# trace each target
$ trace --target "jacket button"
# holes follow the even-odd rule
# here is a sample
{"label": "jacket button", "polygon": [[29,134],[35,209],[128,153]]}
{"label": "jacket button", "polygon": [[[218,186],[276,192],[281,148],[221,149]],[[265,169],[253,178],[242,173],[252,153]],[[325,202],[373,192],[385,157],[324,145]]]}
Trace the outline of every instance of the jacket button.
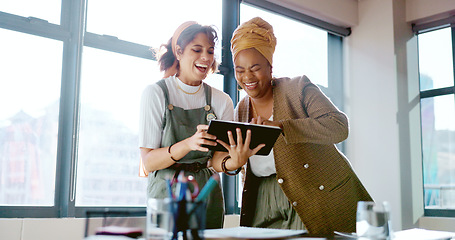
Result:
{"label": "jacket button", "polygon": [[293,206],[297,206],[297,202],[293,202],[292,204]]}
{"label": "jacket button", "polygon": [[320,191],[324,190],[324,186],[322,185],[320,185],[319,188],[319,190],[322,190]]}
{"label": "jacket button", "polygon": [[304,164],[304,168],[309,168],[309,164]]}
{"label": "jacket button", "polygon": [[279,184],[281,184],[285,181],[281,178],[277,180]]}

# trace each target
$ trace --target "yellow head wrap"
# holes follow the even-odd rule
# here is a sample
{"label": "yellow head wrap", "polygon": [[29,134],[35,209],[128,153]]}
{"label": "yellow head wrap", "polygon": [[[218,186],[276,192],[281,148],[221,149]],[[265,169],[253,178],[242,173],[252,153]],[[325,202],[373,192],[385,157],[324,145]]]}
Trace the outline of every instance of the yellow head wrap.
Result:
{"label": "yellow head wrap", "polygon": [[273,54],[275,50],[276,44],[276,38],[273,32],[273,28],[270,24],[259,17],[255,17],[237,27],[233,34],[231,41],[231,49],[234,61],[240,51],[245,49],[254,48],[260,52],[268,61],[272,66],[273,60]]}

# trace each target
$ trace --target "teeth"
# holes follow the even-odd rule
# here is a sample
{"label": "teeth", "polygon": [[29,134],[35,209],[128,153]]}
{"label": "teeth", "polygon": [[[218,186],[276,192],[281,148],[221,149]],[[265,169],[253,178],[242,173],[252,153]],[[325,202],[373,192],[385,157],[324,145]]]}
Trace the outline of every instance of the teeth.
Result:
{"label": "teeth", "polygon": [[257,85],[257,82],[252,82],[254,83],[243,83],[247,86],[250,86]]}
{"label": "teeth", "polygon": [[197,67],[201,67],[206,68],[208,67],[208,65],[202,64],[196,64]]}

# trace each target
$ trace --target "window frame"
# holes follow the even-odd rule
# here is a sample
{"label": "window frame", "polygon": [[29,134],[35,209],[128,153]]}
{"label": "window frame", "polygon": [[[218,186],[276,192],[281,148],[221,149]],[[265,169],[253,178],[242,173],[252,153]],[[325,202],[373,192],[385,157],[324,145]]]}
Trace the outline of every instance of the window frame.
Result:
{"label": "window frame", "polygon": [[[78,129],[79,123],[79,97],[82,48],[85,46],[151,60],[156,60],[148,46],[121,40],[113,36],[100,35],[85,31],[86,11],[87,0],[62,0],[60,25],[51,23],[45,20],[33,17],[24,17],[0,11],[0,28],[57,40],[63,42],[62,68],[56,168],[54,205],[49,207],[35,206],[0,206],[1,218],[43,218],[86,217],[86,212],[107,211],[126,211],[131,213],[135,216],[145,216],[146,207],[75,207],[75,176],[77,168]],[[268,2],[247,0],[249,4],[296,20],[328,31],[328,65],[329,77],[328,88],[321,88],[339,108],[343,109],[343,55],[342,46],[343,36],[347,36],[351,33],[349,28],[338,27]],[[222,15],[222,63],[219,69],[224,78],[224,91],[230,95],[235,105],[238,101],[238,94],[230,49],[230,39],[235,28],[239,25],[240,0],[222,0],[223,10]],[[223,183],[226,214],[237,214],[241,211],[238,206],[237,197],[238,184],[237,177],[230,177],[223,174]]]}
{"label": "window frame", "polygon": [[[453,72],[454,72],[453,86],[449,87],[436,88],[427,90],[419,90],[419,102],[424,99],[429,98],[433,98],[441,96],[450,95],[450,94],[454,95],[454,102],[455,100],[455,26],[452,24],[455,23],[455,18],[449,18],[436,21],[418,25],[413,25],[413,30],[416,35],[426,33],[448,27],[451,29],[452,51]],[[424,210],[424,216],[429,217],[455,217],[455,209],[426,209],[423,203]],[[422,197],[422,201],[424,204],[425,198],[425,194]],[[421,136],[421,144],[423,144],[422,140],[424,136]],[[423,164],[423,150],[422,152],[422,166]],[[424,182],[422,182],[423,189],[425,189]],[[422,177],[423,175],[423,168],[422,170]],[[418,75],[420,76],[420,70]],[[420,83],[420,77],[419,81]]]}

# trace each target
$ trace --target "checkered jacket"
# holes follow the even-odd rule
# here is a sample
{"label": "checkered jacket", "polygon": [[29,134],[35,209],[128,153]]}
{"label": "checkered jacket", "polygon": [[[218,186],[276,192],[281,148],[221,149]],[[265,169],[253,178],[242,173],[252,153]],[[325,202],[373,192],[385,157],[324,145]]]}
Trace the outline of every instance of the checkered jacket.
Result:
{"label": "checkered jacket", "polygon": [[[349,127],[347,117],[335,107],[331,101],[305,76],[300,77],[275,79],[273,89],[273,96],[274,100],[273,113],[273,121],[281,121],[283,125],[283,133],[278,139],[273,148],[277,175],[277,180],[289,201],[297,212],[310,234],[327,234],[332,235],[333,231],[350,232],[355,232],[356,220],[356,209],[358,201],[372,201],[372,199],[356,175],[346,157],[336,148],[335,144],[344,141],[348,136]],[[257,177],[247,168],[243,194],[241,216],[241,226],[250,226],[256,210],[257,186]],[[250,104],[247,96],[238,103],[235,112],[235,121],[249,122],[250,116]]]}

